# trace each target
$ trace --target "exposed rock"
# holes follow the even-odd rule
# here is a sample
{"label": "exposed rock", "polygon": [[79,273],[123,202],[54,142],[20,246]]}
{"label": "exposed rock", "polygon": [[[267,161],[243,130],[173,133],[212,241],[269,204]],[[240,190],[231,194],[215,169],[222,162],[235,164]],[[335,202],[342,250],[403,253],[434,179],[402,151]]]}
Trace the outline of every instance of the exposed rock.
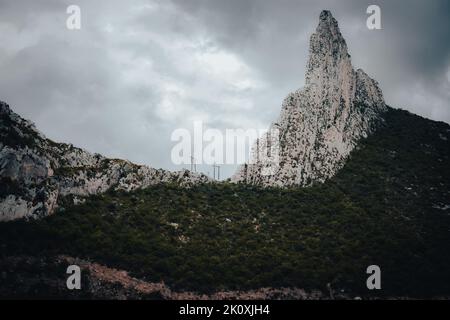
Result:
{"label": "exposed rock", "polygon": [[322,182],[331,177],[342,167],[346,159],[359,140],[371,134],[382,119],[382,114],[386,109],[382,93],[377,83],[362,71],[353,69],[345,40],[342,36],[337,23],[329,11],[323,11],[320,15],[320,21],[315,33],[311,37],[305,87],[288,95],[284,101],[279,119],[270,128],[279,130],[279,146],[279,164],[274,172],[265,175],[264,170],[268,164],[262,159],[256,158],[263,146],[275,143],[271,141],[267,142],[265,137],[259,139],[256,144],[253,163],[243,165],[230,180],[237,182],[243,182],[266,186],[274,186],[309,185],[314,182]]}
{"label": "exposed rock", "polygon": [[188,171],[172,172],[134,164],[128,161],[115,159],[109,159],[97,154],[93,154],[69,144],[57,143],[45,138],[35,127],[31,122],[23,119],[12,111],[6,103],[0,102],[0,222],[22,218],[39,218],[53,213],[57,207],[59,197],[70,195],[77,196],[76,201],[80,202],[80,197],[106,192],[111,188],[118,190],[130,191],[160,183],[174,183],[187,187],[200,183],[205,183],[210,180],[204,175],[192,173]]}
{"label": "exposed rock", "polygon": [[[166,300],[327,300],[331,299],[344,300],[381,299],[372,294],[366,297],[354,296],[341,290],[335,293],[332,298],[321,290],[307,290],[300,288],[276,288],[268,287],[251,290],[231,291],[219,291],[208,294],[186,291],[174,291],[163,282],[151,282],[133,277],[123,270],[113,268],[90,261],[66,256],[51,257],[13,256],[0,260],[0,265],[2,285],[0,289],[0,298],[15,299],[13,298],[44,299],[96,299],[119,300],[147,300],[151,299]],[[68,290],[66,285],[67,275],[66,270],[69,265],[78,265],[81,270],[81,290]],[[406,296],[392,296],[381,298],[390,300],[407,300],[413,298]],[[448,300],[449,296],[435,296],[431,299]]]}
{"label": "exposed rock", "polygon": [[[4,272],[4,285],[0,290],[0,298],[4,297],[11,298],[17,297],[70,299],[115,299],[120,300],[139,299],[190,300],[237,300],[290,299],[302,300],[319,299],[328,299],[320,291],[314,290],[309,292],[299,288],[263,288],[246,291],[220,291],[210,294],[205,294],[187,291],[181,292],[172,291],[164,282],[150,282],[132,277],[126,271],[108,267],[94,262],[67,256],[60,256],[52,258],[39,258],[27,256],[19,256],[15,257],[6,257],[0,261],[0,266]],[[68,290],[66,286],[67,275],[66,270],[69,265],[78,265],[81,270],[81,290]]]}

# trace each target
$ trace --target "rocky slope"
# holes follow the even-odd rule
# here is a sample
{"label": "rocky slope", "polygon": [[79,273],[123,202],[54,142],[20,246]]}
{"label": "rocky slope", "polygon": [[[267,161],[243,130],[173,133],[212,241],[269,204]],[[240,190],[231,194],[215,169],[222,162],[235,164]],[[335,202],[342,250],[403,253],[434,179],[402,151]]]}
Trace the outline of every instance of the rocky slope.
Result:
{"label": "rocky slope", "polygon": [[377,83],[360,69],[355,71],[352,66],[346,43],[339,29],[338,24],[329,11],[323,11],[320,15],[320,21],[315,33],[311,37],[305,87],[288,95],[284,101],[278,121],[272,125],[269,131],[275,129],[279,130],[279,164],[274,172],[267,174],[263,170],[272,163],[260,155],[259,147],[268,145],[265,137],[258,140],[253,157],[253,163],[243,165],[231,179],[235,182],[243,182],[267,186],[275,186],[308,185],[315,181],[322,182],[331,177],[342,167],[347,157],[357,144],[360,139],[371,134],[382,119],[382,114],[386,109],[382,93]]}
{"label": "rocky slope", "polygon": [[[207,294],[189,291],[183,292],[172,291],[164,282],[151,282],[131,277],[127,271],[108,267],[94,262],[67,256],[62,256],[39,258],[28,256],[15,256],[0,260],[0,267],[4,270],[1,275],[3,284],[0,288],[0,299],[43,299],[74,300],[78,299],[87,300],[91,299],[110,300],[361,300],[362,298],[356,295],[350,295],[344,292],[335,290],[329,285],[326,290],[308,290],[297,288],[274,288],[268,287],[251,290],[237,290],[219,291]],[[68,290],[66,286],[66,270],[69,265],[78,265],[81,270],[81,290]],[[395,296],[381,297],[373,296],[363,298],[373,300],[381,299],[394,300],[407,300],[416,298],[407,296]],[[431,297],[437,300],[449,300],[450,296],[441,295]]]}
{"label": "rocky slope", "polygon": [[[220,291],[209,294],[201,294],[194,292],[179,292],[173,291],[163,282],[150,282],[135,278],[129,275],[127,271],[108,267],[97,263],[66,256],[39,258],[28,256],[18,256],[0,259],[0,266],[3,271],[2,275],[3,285],[0,289],[0,298],[7,299],[21,298],[44,299],[104,299],[127,300],[155,299],[162,300],[287,300],[306,300],[329,299],[330,297],[317,290],[307,291],[296,288],[261,288],[256,290],[240,291]],[[82,276],[81,283],[81,290],[67,290],[66,283],[66,270],[69,265],[76,265],[80,267]],[[330,293],[332,298],[343,299],[352,299],[346,295]]]}
{"label": "rocky slope", "polygon": [[128,161],[115,159],[109,159],[97,154],[93,154],[69,144],[53,142],[38,132],[33,124],[14,113],[6,103],[0,101],[0,221],[6,221],[21,218],[36,218],[45,216],[53,213],[58,204],[58,200],[61,196],[74,195],[74,201],[81,201],[78,197],[101,193],[111,188],[129,191],[160,183],[176,183],[184,186],[188,186],[209,181],[206,176],[192,173],[188,171],[172,172],[134,164]]}

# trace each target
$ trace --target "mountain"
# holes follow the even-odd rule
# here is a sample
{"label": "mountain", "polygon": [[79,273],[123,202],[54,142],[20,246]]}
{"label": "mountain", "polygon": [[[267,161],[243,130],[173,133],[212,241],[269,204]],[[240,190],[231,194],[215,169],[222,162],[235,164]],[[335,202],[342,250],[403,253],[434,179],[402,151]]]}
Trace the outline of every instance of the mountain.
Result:
{"label": "mountain", "polygon": [[[166,289],[179,293],[194,292],[212,297],[223,291],[225,297],[314,299],[391,298],[450,298],[450,292],[450,200],[450,125],[429,120],[402,110],[388,108],[384,115],[384,122],[373,134],[361,140],[336,175],[324,182],[308,187],[275,188],[225,182],[195,185],[188,189],[172,184],[159,184],[129,192],[114,189],[87,197],[85,202],[75,205],[70,197],[62,197],[54,215],[40,219],[25,221],[19,220],[0,223],[0,297],[81,298],[142,299],[170,297]],[[80,262],[84,276],[82,292],[68,292],[65,286],[65,270],[68,264],[60,256],[67,256],[84,260],[91,264]],[[366,268],[374,264],[381,267],[382,290],[368,291]],[[141,287],[160,288],[160,296],[130,290],[135,282]],[[97,264],[114,271],[101,271]],[[127,281],[127,274],[136,280]]]}
{"label": "mountain", "polygon": [[[322,182],[331,177],[343,166],[347,157],[357,145],[359,140],[371,134],[382,120],[386,107],[382,93],[377,83],[360,69],[355,71],[352,66],[346,43],[339,29],[337,22],[329,11],[322,11],[316,32],[311,36],[306,76],[305,87],[287,96],[283,103],[281,113],[277,122],[273,124],[269,131],[276,129],[279,131],[279,167],[273,174],[264,174],[263,169],[267,165],[264,159],[258,159],[252,164],[244,164],[233,177],[232,181],[268,186],[291,186],[296,185],[305,186],[315,182]],[[265,144],[265,137],[256,142],[260,146]]]}
{"label": "mountain", "polygon": [[[249,174],[235,178],[239,183],[224,182],[204,183],[206,178],[188,173],[172,173],[134,165],[122,160],[110,160],[64,144],[55,143],[43,137],[31,124],[12,112],[5,104],[1,104],[0,198],[3,216],[20,217],[15,205],[25,202],[27,208],[36,206],[40,219],[19,219],[0,223],[0,298],[22,297],[43,298],[174,299],[209,298],[292,299],[450,298],[450,125],[387,106],[376,84],[361,71],[354,71],[351,67],[345,44],[330,13],[322,12],[318,29],[313,37],[306,87],[286,102],[278,125],[283,133],[281,171],[270,178],[260,175],[261,165],[248,166]],[[80,264],[83,276],[81,292],[68,291],[65,286],[67,264]],[[381,270],[382,290],[367,290],[367,268],[377,264]],[[54,203],[52,215],[46,217],[45,203]],[[289,171],[299,156],[304,167]],[[49,202],[52,189],[57,199]]]}
{"label": "mountain", "polygon": [[6,103],[0,101],[0,221],[6,221],[21,218],[35,218],[47,216],[54,212],[58,204],[58,199],[69,195],[74,196],[74,202],[83,201],[76,196],[85,196],[105,192],[111,188],[129,191],[160,183],[176,183],[187,187],[197,183],[204,183],[210,180],[206,176],[188,171],[174,172],[134,164],[128,161],[116,159],[109,159],[97,154],[93,154],[69,144],[55,142],[48,139],[37,130],[33,124],[13,112]]}

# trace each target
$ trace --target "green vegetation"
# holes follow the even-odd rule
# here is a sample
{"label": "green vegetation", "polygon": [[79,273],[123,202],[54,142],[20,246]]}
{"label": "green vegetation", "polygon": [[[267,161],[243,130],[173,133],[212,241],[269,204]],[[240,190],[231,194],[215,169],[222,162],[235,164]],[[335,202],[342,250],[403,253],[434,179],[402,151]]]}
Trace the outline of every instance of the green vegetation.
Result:
{"label": "green vegetation", "polygon": [[[450,204],[449,142],[440,136],[448,133],[449,125],[427,120],[400,110],[390,110],[386,115],[386,123],[374,135],[363,141],[342,170],[332,180],[308,188],[284,189],[262,189],[248,185],[211,184],[185,189],[172,185],[160,185],[130,193],[111,191],[105,194],[91,197],[82,205],[72,206],[69,197],[64,200],[58,213],[39,221],[25,222],[19,221],[0,224],[0,256],[23,254],[45,256],[64,254],[86,258],[129,271],[133,275],[152,281],[162,281],[177,290],[213,291],[223,289],[246,289],[267,286],[325,289],[328,282],[335,288],[358,294],[424,296],[450,294],[450,214],[444,206]],[[366,267],[372,264],[380,265],[382,272],[382,290],[371,294],[366,288]]]}
{"label": "green vegetation", "polygon": [[55,169],[54,174],[57,176],[64,177],[68,177],[73,176],[80,173],[81,172],[86,173],[86,174],[88,178],[92,178],[96,176],[96,174],[102,172],[102,169],[97,167],[89,167],[85,166],[77,167],[62,166]]}

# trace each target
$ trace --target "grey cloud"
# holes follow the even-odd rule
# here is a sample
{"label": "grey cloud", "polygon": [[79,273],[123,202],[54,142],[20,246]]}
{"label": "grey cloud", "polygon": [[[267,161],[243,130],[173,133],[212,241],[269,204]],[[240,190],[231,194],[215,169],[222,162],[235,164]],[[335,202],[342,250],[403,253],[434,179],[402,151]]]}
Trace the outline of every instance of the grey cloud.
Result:
{"label": "grey cloud", "polygon": [[[77,1],[82,10],[82,30],[72,32],[65,29],[66,7],[74,2],[69,0],[17,1],[0,0],[0,99],[8,102],[18,113],[34,121],[43,132],[55,140],[70,142],[92,151],[168,169],[175,169],[170,160],[171,132],[176,128],[187,127],[193,119],[204,120],[207,126],[222,129],[233,127],[266,127],[278,116],[283,98],[291,91],[303,86],[309,39],[316,26],[321,9],[329,9],[338,20],[356,67],[361,67],[380,83],[388,103],[436,120],[450,122],[450,70],[450,3],[444,0],[424,1],[370,1],[228,0],[117,1]],[[381,6],[383,30],[370,31],[365,26],[368,4],[377,4]],[[249,84],[236,87],[234,82],[240,80]],[[234,168],[226,167],[223,173],[228,176]]]}

